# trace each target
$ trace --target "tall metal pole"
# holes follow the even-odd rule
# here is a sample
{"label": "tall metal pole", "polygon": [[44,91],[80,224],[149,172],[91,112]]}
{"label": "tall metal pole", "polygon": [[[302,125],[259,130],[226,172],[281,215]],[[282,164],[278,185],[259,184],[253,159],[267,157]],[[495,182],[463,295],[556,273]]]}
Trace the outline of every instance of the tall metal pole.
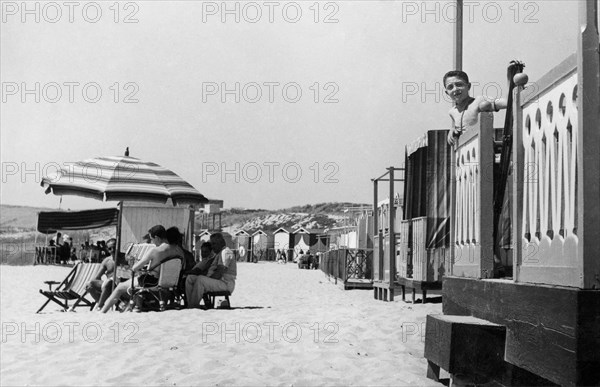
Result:
{"label": "tall metal pole", "polygon": [[454,70],[462,70],[463,62],[463,0],[457,0],[456,3],[457,3],[456,20],[454,28]]}

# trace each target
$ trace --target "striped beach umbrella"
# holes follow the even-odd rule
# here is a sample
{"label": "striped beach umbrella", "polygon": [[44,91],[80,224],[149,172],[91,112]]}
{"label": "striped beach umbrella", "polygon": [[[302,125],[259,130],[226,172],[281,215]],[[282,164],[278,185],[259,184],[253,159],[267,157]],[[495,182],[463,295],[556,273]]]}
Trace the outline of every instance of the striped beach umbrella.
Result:
{"label": "striped beach umbrella", "polygon": [[[173,205],[196,205],[208,203],[207,199],[190,184],[170,170],[151,162],[145,162],[133,157],[129,157],[128,147],[123,157],[101,157],[89,159],[71,164],[48,176],[42,178],[41,185],[46,188],[46,194],[83,196],[105,201],[119,201],[119,217],[117,227],[117,251],[121,251],[121,232],[123,201],[157,202],[166,204],[170,198]],[[117,282],[117,269],[114,273],[113,289]]]}
{"label": "striped beach umbrella", "polygon": [[53,193],[57,195],[73,195],[93,198],[104,201],[144,201],[166,203],[170,199],[174,205],[194,205],[208,203],[207,199],[191,185],[172,171],[154,163],[127,156],[118,157],[99,157],[77,162],[62,168],[57,172],[42,179],[41,185],[46,188],[46,194]]}

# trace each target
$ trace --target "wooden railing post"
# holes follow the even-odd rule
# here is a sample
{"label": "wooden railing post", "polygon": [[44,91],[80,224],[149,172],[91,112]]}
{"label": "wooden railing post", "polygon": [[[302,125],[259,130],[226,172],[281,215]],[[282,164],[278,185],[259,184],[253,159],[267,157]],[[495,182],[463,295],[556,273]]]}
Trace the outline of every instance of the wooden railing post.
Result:
{"label": "wooden railing post", "polygon": [[513,266],[515,282],[519,282],[520,268],[523,252],[523,185],[524,177],[524,153],[522,132],[523,130],[523,116],[521,104],[521,94],[524,85],[518,85],[514,91],[513,106],[513,115],[514,123],[512,141],[512,156],[513,162],[511,171],[513,180],[512,191],[512,221],[511,225],[512,229],[512,239],[514,255]]}
{"label": "wooden railing post", "polygon": [[578,260],[582,264],[583,274],[583,287],[587,289],[593,288],[600,289],[600,243],[598,243],[598,235],[600,231],[600,180],[599,176],[600,166],[600,122],[599,73],[600,69],[598,23],[598,1],[579,0],[579,6],[580,34],[578,38],[578,52],[577,56],[578,76],[578,120],[579,124],[577,161],[578,165],[577,175],[579,188],[577,195],[577,211],[579,215],[577,223],[579,241]]}
{"label": "wooden railing post", "polygon": [[373,241],[375,241],[377,237],[377,244],[374,243],[374,248],[373,267],[374,271],[373,275],[373,279],[377,281],[381,281],[381,264],[379,251],[382,241],[380,237],[379,233],[378,204],[378,182],[375,178],[373,181],[373,195]]}

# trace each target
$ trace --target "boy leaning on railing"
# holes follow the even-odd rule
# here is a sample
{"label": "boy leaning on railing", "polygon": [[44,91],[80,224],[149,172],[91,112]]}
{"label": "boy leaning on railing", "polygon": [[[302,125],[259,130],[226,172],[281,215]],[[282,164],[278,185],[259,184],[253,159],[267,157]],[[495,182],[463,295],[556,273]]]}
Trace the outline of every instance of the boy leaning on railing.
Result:
{"label": "boy leaning on railing", "polygon": [[450,145],[455,145],[459,137],[466,129],[469,126],[475,125],[478,121],[479,113],[484,112],[497,112],[501,109],[507,109],[507,99],[499,99],[489,100],[483,96],[479,96],[474,98],[469,95],[471,85],[468,76],[465,72],[458,70],[446,72],[443,78],[445,93],[450,96],[453,102],[453,107],[449,110],[449,114],[452,121],[452,127],[449,132],[447,140]]}

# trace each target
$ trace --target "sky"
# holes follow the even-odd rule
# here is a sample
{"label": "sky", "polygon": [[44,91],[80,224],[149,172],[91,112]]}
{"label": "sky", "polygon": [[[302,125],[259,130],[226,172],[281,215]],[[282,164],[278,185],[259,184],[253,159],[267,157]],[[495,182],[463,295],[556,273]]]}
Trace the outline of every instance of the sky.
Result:
{"label": "sky", "polygon": [[[100,156],[122,155],[127,146],[132,156],[170,168],[208,198],[224,200],[224,207],[278,209],[297,205],[333,202],[371,203],[373,188],[371,179],[382,175],[388,166],[402,167],[406,146],[428,130],[448,128],[450,101],[443,95],[442,75],[453,68],[454,1],[282,1],[264,2],[220,1],[40,2],[2,1],[2,20],[0,26],[0,76],[3,90],[0,108],[0,157],[2,164],[0,203],[74,209],[93,208],[116,205],[77,197],[45,195],[40,183],[41,177],[68,163]],[[463,69],[471,76],[472,94],[506,98],[506,67],[513,58],[523,61],[531,84],[576,51],[578,28],[577,1],[465,1]],[[503,113],[496,114],[495,127],[503,126]]]}

